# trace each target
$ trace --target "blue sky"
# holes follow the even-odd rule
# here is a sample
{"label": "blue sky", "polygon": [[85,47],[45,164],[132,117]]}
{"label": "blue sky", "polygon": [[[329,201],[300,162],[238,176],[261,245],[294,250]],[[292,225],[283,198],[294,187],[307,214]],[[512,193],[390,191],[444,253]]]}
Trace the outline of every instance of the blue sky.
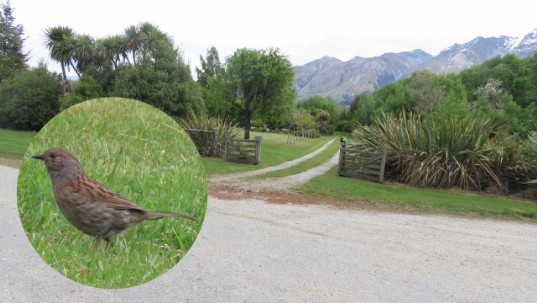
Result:
{"label": "blue sky", "polygon": [[[41,58],[49,61],[48,54],[43,45],[43,30],[48,26],[65,25],[71,27],[75,32],[98,37],[121,33],[128,26],[147,21],[156,25],[171,36],[193,67],[199,64],[199,55],[206,55],[206,50],[214,44],[223,59],[240,47],[259,48],[278,47],[294,65],[300,65],[327,55],[346,61],[356,56],[368,57],[377,56],[387,52],[400,52],[419,48],[433,55],[455,43],[464,43],[478,36],[521,36],[537,28],[535,14],[537,3],[533,1],[463,0],[437,1],[405,0],[345,1],[341,0],[313,1],[274,0],[268,1],[229,0],[225,1],[201,0],[192,1],[136,0],[129,1],[107,0],[80,1],[74,0],[11,0],[17,23],[24,25],[27,38],[25,46],[31,57],[30,65],[36,65]],[[58,65],[49,62],[49,69],[58,70]]]}

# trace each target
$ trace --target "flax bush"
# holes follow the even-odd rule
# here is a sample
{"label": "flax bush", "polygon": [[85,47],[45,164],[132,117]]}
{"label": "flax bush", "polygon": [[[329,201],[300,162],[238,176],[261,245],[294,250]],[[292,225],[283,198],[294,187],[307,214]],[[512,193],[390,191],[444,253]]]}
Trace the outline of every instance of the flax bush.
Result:
{"label": "flax bush", "polygon": [[[213,148],[214,137],[213,133],[208,133],[217,130],[217,140],[218,144],[217,149],[217,157],[223,156],[224,150],[224,143],[226,138],[239,138],[239,132],[237,125],[220,117],[209,117],[206,113],[200,114],[196,114],[190,111],[189,114],[184,118],[180,120],[180,123],[190,136],[201,155],[209,156],[212,152]],[[208,132],[188,131],[191,130],[203,130]]]}
{"label": "flax bush", "polygon": [[492,159],[497,156],[498,151],[501,147],[501,138],[504,133],[503,124],[493,119],[481,116],[473,116],[469,115],[465,117],[445,116],[439,118],[410,114],[403,114],[397,117],[382,115],[370,126],[361,126],[352,133],[355,140],[378,150],[386,150],[388,155],[387,164],[388,175],[399,181],[415,186],[474,188],[481,188],[495,182],[498,186],[501,182],[496,172]]}

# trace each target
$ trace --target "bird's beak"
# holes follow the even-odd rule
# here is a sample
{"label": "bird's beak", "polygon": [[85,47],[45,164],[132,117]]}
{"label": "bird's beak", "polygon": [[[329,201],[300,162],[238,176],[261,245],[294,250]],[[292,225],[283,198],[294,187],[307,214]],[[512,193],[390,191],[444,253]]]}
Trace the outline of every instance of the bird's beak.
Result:
{"label": "bird's beak", "polygon": [[32,158],[41,160],[45,160],[44,159],[43,155],[35,155],[33,156],[32,157]]}

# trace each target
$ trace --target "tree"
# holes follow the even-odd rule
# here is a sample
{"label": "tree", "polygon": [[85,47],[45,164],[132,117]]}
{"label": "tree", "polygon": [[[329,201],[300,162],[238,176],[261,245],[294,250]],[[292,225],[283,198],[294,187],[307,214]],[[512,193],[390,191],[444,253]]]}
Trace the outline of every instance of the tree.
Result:
{"label": "tree", "polygon": [[73,83],[72,87],[72,91],[67,96],[60,98],[60,110],[63,110],[78,103],[103,96],[101,85],[94,79],[90,76],[84,75],[77,81]]}
{"label": "tree", "polygon": [[62,71],[63,80],[67,80],[66,69],[69,69],[71,65],[74,69],[73,61],[72,63],[74,40],[74,32],[71,28],[64,26],[58,26],[46,28],[44,32],[46,38],[45,45],[50,53],[50,57],[54,60],[59,61]]}
{"label": "tree", "polygon": [[502,83],[494,78],[490,78],[484,86],[480,87],[476,90],[476,95],[478,95],[478,98],[483,98],[488,101],[493,108],[498,109],[502,107],[501,99],[503,92]]}
{"label": "tree", "polygon": [[41,65],[37,68],[22,72],[11,78],[7,79],[0,84],[0,128],[7,128],[33,130],[38,130],[52,118],[58,111],[59,106],[58,101],[58,97],[60,93],[60,84],[58,76],[48,72],[46,66]]}
{"label": "tree", "polygon": [[119,67],[122,61],[120,60],[128,61],[127,49],[125,45],[125,40],[123,36],[119,35],[115,35],[113,36],[109,36],[105,38],[99,39],[96,42],[96,47],[100,57],[101,61],[102,68],[105,69],[109,66],[113,69],[116,75],[117,75]]}
{"label": "tree", "polygon": [[27,62],[28,58],[27,54],[22,51],[24,39],[23,37],[24,31],[22,25],[16,25],[14,16],[13,15],[13,9],[9,1],[6,3],[1,3],[0,6],[1,11],[0,12],[0,82],[16,74],[28,69]]}
{"label": "tree", "polygon": [[206,107],[210,115],[221,116],[226,116],[233,119],[234,114],[231,111],[231,102],[227,102],[233,99],[233,92],[229,88],[225,80],[225,69],[220,60],[217,49],[214,46],[207,50],[207,55],[205,59],[200,55],[201,68],[196,67],[197,79],[198,84],[200,84],[205,102]]}
{"label": "tree", "polygon": [[319,131],[323,134],[327,134],[331,135],[335,127],[335,124],[338,117],[337,110],[337,106],[335,102],[332,97],[314,96],[302,102],[298,103],[297,108],[303,108],[308,109],[312,115],[318,119],[319,127]]}
{"label": "tree", "polygon": [[445,87],[436,83],[436,75],[429,71],[418,71],[413,73],[409,79],[410,85],[410,98],[416,100],[417,104],[415,110],[418,112],[433,112],[436,108],[446,96]]}
{"label": "tree", "polygon": [[201,93],[197,84],[193,81],[190,68],[184,61],[178,50],[174,47],[172,39],[156,27],[144,23],[140,29],[142,42],[137,46],[133,60],[136,64],[122,67],[121,73],[117,75],[112,95],[137,99],[152,105],[173,116],[183,117],[191,111],[198,113],[205,109]]}
{"label": "tree", "polygon": [[286,104],[294,102],[296,94],[293,87],[294,75],[293,67],[287,58],[280,54],[279,49],[257,50],[243,48],[238,50],[231,56],[227,60],[226,80],[229,86],[233,89],[234,95],[233,105],[239,110],[243,118],[244,134],[244,138],[249,140],[250,136],[251,121],[253,114],[257,113],[261,115],[274,112],[275,108],[282,107]]}
{"label": "tree", "polygon": [[335,120],[337,116],[337,107],[336,103],[333,98],[329,96],[325,97],[321,96],[313,96],[315,97],[311,97],[306,100],[297,104],[298,107],[306,108],[310,108],[313,107],[327,111],[330,115],[330,120]]}
{"label": "tree", "polygon": [[201,55],[200,58],[201,69],[196,67],[196,70],[198,82],[201,86],[206,88],[210,88],[210,84],[211,80],[220,78],[224,70],[220,61],[218,52],[216,48],[213,46],[207,50],[207,55],[205,60]]}
{"label": "tree", "polygon": [[85,74],[86,71],[89,66],[101,65],[101,62],[97,48],[95,44],[95,39],[88,35],[76,35],[73,42],[72,57],[73,61],[76,62],[76,66],[75,70],[78,76],[80,77]]}

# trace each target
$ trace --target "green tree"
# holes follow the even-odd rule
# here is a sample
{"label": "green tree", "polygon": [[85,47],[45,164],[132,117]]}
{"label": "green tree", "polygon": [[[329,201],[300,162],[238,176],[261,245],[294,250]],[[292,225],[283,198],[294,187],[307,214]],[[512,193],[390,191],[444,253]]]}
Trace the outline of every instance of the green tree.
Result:
{"label": "green tree", "polygon": [[115,81],[115,85],[112,94],[116,96],[133,98],[143,101],[156,107],[173,116],[184,117],[190,111],[198,113],[205,109],[199,86],[193,81],[190,68],[184,61],[178,50],[174,47],[172,39],[156,27],[145,24],[143,28],[142,42],[136,49],[136,55],[132,59],[137,64],[130,66],[124,66]]}
{"label": "green tree", "polygon": [[217,49],[214,46],[207,50],[206,58],[200,57],[201,68],[196,67],[197,81],[201,87],[205,104],[209,114],[213,116],[226,116],[234,120],[236,115],[232,111],[232,106],[230,101],[233,100],[233,91],[229,89],[229,87],[225,81],[225,68],[220,61]]}
{"label": "green tree", "polygon": [[24,33],[23,26],[15,24],[15,19],[13,15],[13,9],[9,1],[6,3],[0,3],[0,82],[14,75],[27,69],[28,68],[27,63],[28,58],[26,53],[22,51],[24,39],[23,37]]}
{"label": "green tree", "polygon": [[218,51],[213,45],[207,52],[206,59],[200,56],[201,69],[196,66],[196,70],[198,82],[202,87],[209,89],[211,80],[221,78],[224,70],[220,61]]}
{"label": "green tree", "polygon": [[84,101],[104,96],[101,86],[95,79],[88,75],[84,75],[77,81],[73,83],[71,92],[67,96],[60,98],[60,110],[63,110],[71,106]]}
{"label": "green tree", "polygon": [[127,49],[125,45],[125,38],[120,35],[116,35],[98,39],[97,38],[96,45],[98,56],[101,61],[102,68],[105,69],[110,66],[114,71],[116,75],[117,75],[120,64],[124,61],[128,61]]}
{"label": "green tree", "polygon": [[11,78],[7,79],[0,84],[0,128],[7,128],[33,130],[38,130],[52,118],[58,111],[59,106],[58,101],[58,97],[60,94],[60,84],[58,76],[48,72],[46,66],[41,65],[37,68],[22,72]]}
{"label": "green tree", "polygon": [[302,102],[299,102],[297,105],[298,108],[304,108],[308,109],[311,108],[315,108],[320,109],[326,111],[329,115],[329,119],[331,123],[335,123],[338,117],[337,110],[337,106],[333,98],[328,96],[329,97],[317,96],[313,96]]}
{"label": "green tree", "polygon": [[88,35],[75,35],[73,43],[72,59],[76,62],[76,66],[75,71],[79,77],[83,76],[86,72],[88,67],[93,66],[97,66],[101,64],[100,55],[96,46],[94,38]]}
{"label": "green tree", "polygon": [[286,104],[294,102],[296,94],[293,87],[294,75],[294,71],[292,65],[286,57],[280,54],[279,49],[258,50],[242,48],[237,50],[234,54],[227,59],[227,67],[226,74],[227,82],[234,91],[234,97],[233,104],[240,112],[243,118],[244,134],[245,140],[250,138],[251,119],[255,113],[262,117],[266,113],[273,113],[276,108],[284,106]]}
{"label": "green tree", "polygon": [[75,34],[71,28],[64,26],[56,26],[52,27],[46,28],[44,32],[46,37],[45,45],[48,49],[50,53],[50,57],[54,60],[59,62],[61,67],[62,71],[63,80],[67,80],[67,76],[66,69],[68,69],[72,66],[74,70],[73,57],[74,38]]}

